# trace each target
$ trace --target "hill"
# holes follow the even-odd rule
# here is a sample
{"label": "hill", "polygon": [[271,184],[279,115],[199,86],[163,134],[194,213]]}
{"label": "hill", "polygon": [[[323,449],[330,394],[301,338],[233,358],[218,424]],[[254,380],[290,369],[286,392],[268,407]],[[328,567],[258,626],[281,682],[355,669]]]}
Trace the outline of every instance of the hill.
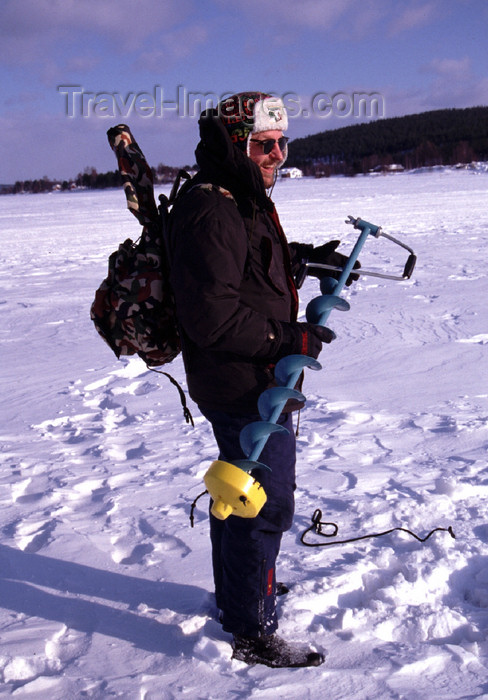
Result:
{"label": "hill", "polygon": [[407,169],[437,165],[451,165],[460,162],[466,163],[476,160],[488,160],[488,105],[463,109],[446,109],[386,119],[344,127],[293,140],[289,145],[289,154],[287,165],[298,167],[308,175],[354,174],[367,172],[396,163]]}

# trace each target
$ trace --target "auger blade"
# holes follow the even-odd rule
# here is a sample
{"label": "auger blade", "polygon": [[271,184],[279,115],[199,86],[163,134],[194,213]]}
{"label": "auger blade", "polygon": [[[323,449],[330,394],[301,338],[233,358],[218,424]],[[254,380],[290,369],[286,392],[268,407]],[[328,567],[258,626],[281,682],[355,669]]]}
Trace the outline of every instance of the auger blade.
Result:
{"label": "auger blade", "polygon": [[261,421],[259,422],[254,422],[247,425],[241,430],[240,437],[240,445],[245,455],[249,457],[252,453],[259,445],[261,441],[265,442],[272,433],[279,432],[288,432],[286,427],[269,422]]}
{"label": "auger blade", "polygon": [[[299,375],[304,368],[308,368],[314,370],[319,370],[323,367],[318,361],[311,357],[304,355],[289,355],[279,360],[275,367],[274,376],[279,385],[286,386],[294,379],[295,374]],[[296,382],[297,381],[293,381],[293,387]]]}
{"label": "auger blade", "polygon": [[274,387],[264,391],[260,396],[258,400],[258,411],[263,421],[270,421],[272,418],[273,412],[281,406],[278,415],[280,414],[283,407],[290,398],[303,403],[306,399],[304,395],[299,391],[295,389],[286,387]]}
{"label": "auger blade", "polygon": [[306,318],[309,323],[320,324],[320,320],[323,314],[328,312],[332,309],[337,309],[341,311],[346,311],[350,309],[350,304],[344,299],[335,295],[322,295],[311,300],[307,306],[306,311]]}
{"label": "auger blade", "polygon": [[235,460],[231,463],[248,473],[255,469],[263,469],[267,470],[271,472],[272,471],[270,467],[262,462],[257,461],[255,460],[244,459],[240,460]]}

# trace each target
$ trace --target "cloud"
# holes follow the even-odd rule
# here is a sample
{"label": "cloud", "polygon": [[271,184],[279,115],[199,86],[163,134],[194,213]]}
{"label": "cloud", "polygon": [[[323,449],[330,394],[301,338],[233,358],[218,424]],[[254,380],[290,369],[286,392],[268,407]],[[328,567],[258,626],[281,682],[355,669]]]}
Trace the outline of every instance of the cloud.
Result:
{"label": "cloud", "polygon": [[[282,2],[276,3],[268,3],[276,6],[276,11],[279,16],[278,20],[285,18],[287,22],[295,23],[314,28],[330,29],[334,27],[340,19],[356,2],[356,0],[332,0],[326,3],[313,0],[304,0],[298,3],[294,0],[282,0]],[[258,1],[257,4],[262,9],[263,3]]]}
{"label": "cloud", "polygon": [[[269,0],[265,3],[261,0],[248,0],[240,6],[241,11],[250,15],[255,19],[256,27],[262,24],[264,18],[272,19],[276,26],[306,27],[324,29],[328,30],[334,27],[343,15],[353,6],[358,4],[358,0],[329,0],[325,2],[321,0],[302,0],[298,2],[294,0]],[[214,0],[223,9],[229,8],[227,0]]]}
{"label": "cloud", "polygon": [[100,63],[100,57],[92,55],[88,55],[77,55],[72,57],[67,60],[65,66],[69,72],[78,72],[83,73],[88,72],[92,70],[97,67]]}
{"label": "cloud", "polygon": [[432,73],[438,77],[443,79],[447,77],[450,80],[463,80],[471,77],[471,63],[470,58],[467,56],[461,59],[451,59],[445,58],[441,59],[435,58],[423,68],[424,72]]}
{"label": "cloud", "polygon": [[390,25],[390,35],[394,36],[404,32],[413,30],[431,23],[436,16],[438,12],[439,7],[437,2],[427,2],[415,3],[401,10],[399,14],[392,19]]}
{"label": "cloud", "polygon": [[488,103],[488,78],[479,79],[474,75],[470,58],[467,56],[460,59],[436,58],[422,68],[422,72],[433,74],[433,80],[426,96],[426,100],[436,107],[449,107],[453,106],[464,107]]}
{"label": "cloud", "polygon": [[167,69],[170,65],[176,61],[183,60],[192,54],[198,47],[206,42],[208,38],[208,33],[205,27],[201,25],[191,25],[176,29],[171,32],[165,32],[160,35],[158,42],[158,47],[140,53],[135,60],[135,65],[137,69],[150,72],[159,73]]}
{"label": "cloud", "polygon": [[22,0],[2,0],[0,7],[0,56],[6,61],[17,63],[28,62],[42,56],[43,50],[52,49],[54,43],[59,40],[67,42],[79,39],[80,35],[97,37],[119,47],[121,51],[134,51],[141,48],[147,39],[162,31],[167,31],[186,19],[191,13],[194,0],[166,0],[162,2],[155,0],[82,0]]}
{"label": "cloud", "polygon": [[[256,23],[262,25],[263,17],[273,21],[273,31],[279,31],[278,27],[286,27],[293,32],[302,29],[309,29],[333,35],[334,39],[346,40],[364,38],[372,34],[377,38],[379,34],[387,32],[391,35],[412,30],[433,21],[440,7],[439,0],[409,0],[405,1],[379,0],[303,0],[299,2],[295,0],[247,0],[240,7],[242,11],[255,18]],[[223,9],[229,6],[227,0],[214,0]]]}
{"label": "cloud", "polygon": [[436,58],[420,68],[420,73],[433,76],[429,86],[410,90],[400,91],[391,86],[384,88],[388,96],[388,116],[395,116],[439,109],[454,108],[463,108],[488,104],[488,78],[476,76],[472,69],[472,64],[469,57],[464,57],[460,59],[442,58]]}
{"label": "cloud", "polygon": [[43,100],[44,96],[42,91],[25,91],[16,93],[5,98],[4,103],[8,114],[12,109],[31,110],[34,106],[38,106]]}

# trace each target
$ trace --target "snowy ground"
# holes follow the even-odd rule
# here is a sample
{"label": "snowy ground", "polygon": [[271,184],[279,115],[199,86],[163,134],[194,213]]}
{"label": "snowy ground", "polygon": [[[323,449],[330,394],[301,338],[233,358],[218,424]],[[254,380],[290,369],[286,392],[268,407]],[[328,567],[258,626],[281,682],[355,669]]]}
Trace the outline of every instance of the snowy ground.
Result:
{"label": "snowy ground", "polygon": [[[194,407],[196,428],[185,425],[175,390],[137,360],[117,361],[95,332],[88,315],[94,291],[105,274],[107,256],[126,235],[137,236],[138,229],[120,191],[1,197],[0,327],[2,400],[0,499],[0,697],[30,698],[239,699],[335,700],[488,698],[488,388],[487,173],[457,171],[343,179],[282,181],[273,193],[289,238],[317,243],[338,236],[349,251],[358,235],[342,222],[349,214],[371,220],[412,247],[420,258],[413,280],[399,283],[363,277],[346,295],[352,306],[348,313],[333,312],[328,322],[339,338],[322,353],[323,371],[306,375],[307,406],[301,416],[296,517],[293,529],[285,535],[278,577],[292,588],[279,602],[282,636],[328,650],[327,663],[319,668],[275,670],[230,661],[229,637],[213,618],[206,497],[198,502],[194,529],[189,528],[189,505],[203,489],[202,477],[216,453],[209,429]],[[403,533],[341,546],[307,549],[298,541],[316,507],[340,526],[339,539],[404,526],[423,536],[435,527],[453,527],[456,539],[441,531],[423,544]],[[404,253],[387,240],[370,238],[361,255],[363,267],[395,272],[403,270]],[[309,279],[301,290],[302,306],[319,292],[317,282]],[[170,369],[183,382],[181,358]]]}

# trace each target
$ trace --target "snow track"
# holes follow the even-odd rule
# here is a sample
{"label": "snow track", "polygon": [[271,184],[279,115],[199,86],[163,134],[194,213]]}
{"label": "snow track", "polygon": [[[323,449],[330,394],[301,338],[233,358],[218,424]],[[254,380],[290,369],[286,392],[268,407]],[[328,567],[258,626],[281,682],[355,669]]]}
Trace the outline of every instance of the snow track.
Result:
{"label": "snow track", "polygon": [[[177,393],[166,379],[151,372],[137,359],[118,362],[92,329],[88,311],[96,287],[105,273],[107,256],[123,237],[138,235],[120,192],[1,197],[0,214],[5,257],[0,268],[2,411],[0,493],[0,695],[24,698],[158,698],[346,699],[451,700],[488,697],[488,427],[486,278],[483,268],[488,242],[486,176],[461,171],[368,178],[290,181],[277,184],[275,198],[289,239],[317,242],[341,237],[343,251],[354,244],[356,233],[342,223],[348,214],[366,218],[410,245],[420,258],[411,281],[398,283],[364,277],[346,292],[352,311],[328,318],[339,338],[321,354],[322,372],[306,374],[307,405],[302,413],[298,447],[298,484],[294,526],[284,537],[278,577],[292,588],[279,602],[281,635],[328,651],[327,663],[319,668],[276,670],[231,661],[229,639],[217,622],[213,601],[205,497],[197,504],[194,529],[189,526],[189,506],[203,488],[202,476],[216,455],[211,431],[190,401],[196,428],[184,423]],[[453,527],[457,539],[439,531],[423,545],[402,531],[352,544],[306,549],[299,540],[316,508],[339,525],[338,540],[404,526],[423,536],[436,527]],[[381,240],[368,242],[360,258],[365,268],[398,269],[405,262],[394,246]],[[319,289],[311,279],[301,289],[302,310]],[[169,370],[184,384],[180,358]],[[309,532],[307,542],[323,541]]]}

